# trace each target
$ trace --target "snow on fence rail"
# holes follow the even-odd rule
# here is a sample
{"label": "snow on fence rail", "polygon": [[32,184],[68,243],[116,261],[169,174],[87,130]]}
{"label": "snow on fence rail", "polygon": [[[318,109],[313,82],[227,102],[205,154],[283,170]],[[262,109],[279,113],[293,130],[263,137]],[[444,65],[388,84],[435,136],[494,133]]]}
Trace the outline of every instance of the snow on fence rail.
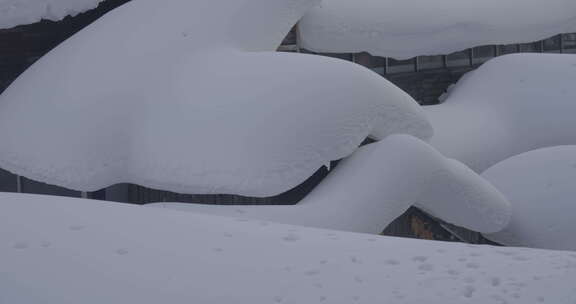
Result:
{"label": "snow on fence rail", "polygon": [[[416,56],[446,54],[481,45],[500,44],[535,41],[560,33],[567,33],[576,31],[576,3],[571,0],[514,0],[498,1],[494,0],[469,2],[454,0],[425,1],[421,0],[410,0],[393,3],[387,1],[371,0],[350,1],[346,0],[324,0],[321,4],[311,9],[299,23],[300,43],[304,48],[320,52],[368,52],[374,55],[404,59]],[[508,12],[512,11],[516,12],[513,18]]]}

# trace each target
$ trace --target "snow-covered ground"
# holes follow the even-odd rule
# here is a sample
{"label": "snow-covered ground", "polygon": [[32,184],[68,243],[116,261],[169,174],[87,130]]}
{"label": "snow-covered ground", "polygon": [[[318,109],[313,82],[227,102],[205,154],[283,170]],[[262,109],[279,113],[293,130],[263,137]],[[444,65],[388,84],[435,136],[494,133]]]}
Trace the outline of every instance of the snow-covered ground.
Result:
{"label": "snow-covered ground", "polygon": [[[376,55],[404,58],[416,55],[445,53],[477,45],[537,40],[556,33],[576,30],[576,5],[574,1],[494,0],[480,2],[407,0],[401,3],[371,0],[324,0],[319,7],[320,0],[135,0],[108,14],[40,59],[0,96],[0,167],[30,178],[86,192],[124,181],[183,193],[229,193],[256,196],[275,195],[294,187],[331,160],[347,158],[297,206],[207,206],[166,203],[154,208],[72,198],[0,193],[0,304],[145,303],[278,304],[321,303],[467,303],[487,304],[576,303],[576,252],[482,246],[383,237],[335,230],[377,233],[413,204],[451,223],[488,233],[488,237],[506,244],[576,250],[572,236],[576,227],[571,220],[576,174],[576,147],[561,147],[526,153],[503,162],[483,173],[495,187],[459,161],[479,172],[515,154],[553,145],[575,144],[576,55],[519,55],[496,58],[462,79],[441,105],[421,109],[408,95],[370,70],[345,61],[316,56],[273,52],[292,26],[308,11],[299,28],[306,49],[338,52],[369,51]],[[98,5],[98,1],[0,1],[0,29],[43,19],[57,20]],[[380,141],[357,149],[367,135]],[[509,226],[510,208],[507,198],[515,204]],[[423,141],[428,139],[443,155]]]}
{"label": "snow-covered ground", "polygon": [[105,0],[0,0],[0,29],[11,28],[16,26],[34,23],[44,19],[47,20],[57,21],[61,20],[67,16],[73,16],[97,7],[100,2]]}
{"label": "snow-covered ground", "polygon": [[77,199],[17,194],[0,194],[0,302],[24,304],[159,303],[267,304],[328,303],[459,303],[495,304],[500,303],[541,303],[570,304],[576,302],[576,253],[570,252],[480,246],[374,236],[275,224],[267,222],[201,215],[185,212]]}
{"label": "snow-covered ground", "polygon": [[447,54],[476,46],[513,43],[530,42],[550,37],[557,34],[576,31],[576,2],[572,0],[494,0],[472,1],[450,0],[406,0],[393,2],[378,0],[323,0],[321,4],[312,9],[299,23],[301,46],[312,51],[340,53],[361,52],[366,51],[374,55],[400,59],[423,55]]}
{"label": "snow-covered ground", "polygon": [[183,193],[221,193],[255,196],[273,196],[293,188],[308,178],[323,165],[351,154],[368,135],[379,139],[395,133],[406,133],[425,139],[432,135],[432,130],[422,110],[409,95],[369,70],[349,62],[316,56],[273,52],[294,23],[317,1],[313,0],[202,1],[172,0],[161,5],[155,0],[140,0],[131,2],[109,13],[59,46],[37,62],[14,82],[0,97],[0,167],[35,180],[83,191],[93,191],[116,183],[129,182],[153,188]]}
{"label": "snow-covered ground", "polygon": [[380,233],[395,219],[402,214],[412,205],[417,202],[422,209],[444,220],[476,231],[489,232],[501,231],[508,224],[510,213],[509,203],[501,194],[482,178],[461,163],[445,158],[426,143],[407,135],[392,135],[378,142],[362,147],[351,156],[343,161],[331,172],[329,176],[300,202],[292,206],[231,206],[176,203],[157,203],[150,206],[195,212],[274,221],[281,223],[376,234]]}
{"label": "snow-covered ground", "polygon": [[487,234],[486,237],[502,244],[513,246],[567,250],[576,250],[576,222],[575,218],[576,204],[576,146],[559,146],[536,150],[519,155],[503,161],[488,169],[483,174],[494,186],[501,190],[512,203],[512,220],[506,229],[494,234]]}
{"label": "snow-covered ground", "polygon": [[476,70],[465,75],[450,92],[443,104],[424,107],[426,113],[434,126],[435,134],[431,141],[432,145],[445,155],[463,162],[477,172],[481,172],[493,165],[512,156],[535,149],[552,146],[576,144],[576,121],[574,117],[576,110],[576,87],[573,82],[576,77],[576,55],[568,54],[514,54],[499,57],[489,61]]}

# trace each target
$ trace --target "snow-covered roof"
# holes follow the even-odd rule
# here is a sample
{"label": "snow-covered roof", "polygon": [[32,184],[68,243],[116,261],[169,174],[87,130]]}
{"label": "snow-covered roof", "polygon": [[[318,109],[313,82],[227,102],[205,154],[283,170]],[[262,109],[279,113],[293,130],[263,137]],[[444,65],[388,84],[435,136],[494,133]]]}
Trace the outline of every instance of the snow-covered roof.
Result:
{"label": "snow-covered roof", "polygon": [[576,121],[573,116],[576,111],[576,88],[572,82],[576,77],[576,56],[569,54],[513,54],[492,59],[474,71],[464,76],[451,91],[443,104],[423,107],[433,124],[435,134],[430,143],[445,155],[462,161],[477,172],[481,172],[493,165],[509,157],[538,148],[560,145],[576,145]]}
{"label": "snow-covered roof", "polygon": [[304,181],[325,164],[350,155],[368,135],[379,139],[395,133],[406,133],[425,139],[432,135],[432,130],[422,110],[409,95],[371,71],[349,62],[316,56],[273,52],[297,20],[318,0],[264,0],[238,1],[140,0],[128,3],[102,17],[42,58],[16,80],[0,97],[0,167],[36,180],[77,190],[92,191],[117,183],[129,182],[159,189],[185,193],[221,193],[254,196],[272,196],[291,189]]}
{"label": "snow-covered roof", "polygon": [[290,206],[231,206],[176,203],[166,203],[150,204],[154,206],[196,212],[256,219],[269,220],[282,223],[366,233],[379,234],[394,220],[416,202],[420,207],[444,220],[477,231],[492,232],[501,231],[508,223],[511,210],[506,199],[491,185],[462,164],[445,158],[426,143],[407,135],[392,135],[381,141],[362,147],[351,156],[340,163],[321,184],[296,205]]}
{"label": "snow-covered roof", "polygon": [[505,194],[512,204],[512,220],[505,230],[497,233],[485,236],[504,245],[565,250],[576,250],[576,239],[574,235],[576,228],[574,217],[576,207],[576,146],[560,146],[531,151],[505,160],[486,170],[482,175],[486,178]]}
{"label": "snow-covered roof", "polygon": [[413,0],[393,1],[371,0],[323,0],[321,4],[311,10],[299,23],[301,46],[312,51],[341,53],[366,51],[374,55],[400,59],[423,55],[431,55],[446,54],[482,45],[530,42],[550,37],[557,34],[576,31],[576,2],[572,0],[494,0],[472,1],[450,0]]}
{"label": "snow-covered roof", "polygon": [[12,28],[16,26],[34,23],[43,20],[59,21],[68,16],[73,16],[86,11],[96,8],[100,2],[105,0],[0,0],[0,29]]}
{"label": "snow-covered roof", "polygon": [[4,303],[82,304],[109,303],[168,303],[259,304],[282,303],[440,303],[452,304],[521,303],[568,303],[576,298],[576,253],[570,252],[482,246],[366,235],[275,224],[267,222],[210,216],[114,203],[56,197],[2,193],[0,197],[0,297]]}

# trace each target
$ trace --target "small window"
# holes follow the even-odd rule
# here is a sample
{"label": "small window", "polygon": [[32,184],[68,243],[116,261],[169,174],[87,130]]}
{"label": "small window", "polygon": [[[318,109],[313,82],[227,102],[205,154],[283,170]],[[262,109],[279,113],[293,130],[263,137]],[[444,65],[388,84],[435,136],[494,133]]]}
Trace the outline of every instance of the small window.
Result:
{"label": "small window", "polygon": [[381,75],[383,75],[387,73],[388,63],[388,59],[384,57],[376,56],[372,56],[372,67],[371,69],[375,72]]}
{"label": "small window", "polygon": [[390,58],[388,60],[388,66],[387,73],[389,74],[393,73],[414,72],[416,71],[416,62],[415,58],[404,60],[398,60]]}
{"label": "small window", "polygon": [[519,46],[518,44],[511,44],[507,45],[500,45],[499,48],[499,55],[504,55],[508,54],[517,53],[520,51]]}
{"label": "small window", "polygon": [[354,54],[354,59],[356,63],[363,66],[368,68],[381,75],[385,74],[386,66],[386,58],[377,56],[373,56],[366,52]]}
{"label": "small window", "polygon": [[369,53],[363,52],[362,53],[358,53],[354,54],[354,58],[356,63],[363,66],[368,68],[372,68],[372,57]]}
{"label": "small window", "polygon": [[447,58],[447,66],[449,67],[453,67],[470,66],[471,63],[470,50],[465,50],[467,51],[463,51],[450,54]]}
{"label": "small window", "polygon": [[571,33],[569,34],[564,34],[563,37],[563,49],[564,53],[576,53],[576,33]]}
{"label": "small window", "polygon": [[473,64],[481,64],[495,57],[496,51],[495,46],[481,46],[473,49]]}
{"label": "small window", "polygon": [[534,52],[539,53],[537,52],[542,52],[542,42],[535,42],[533,43],[528,43],[520,44],[519,47],[519,51],[525,53]]}
{"label": "small window", "polygon": [[561,51],[561,40],[560,35],[558,35],[547,39],[543,40],[543,46],[544,52],[549,53],[560,53]]}
{"label": "small window", "polygon": [[421,56],[417,58],[418,60],[418,69],[420,70],[433,69],[443,68],[444,66],[444,56],[440,55],[436,55],[438,56]]}
{"label": "small window", "polygon": [[329,57],[336,58],[348,61],[353,61],[353,54],[351,53],[318,53],[318,55],[326,56]]}

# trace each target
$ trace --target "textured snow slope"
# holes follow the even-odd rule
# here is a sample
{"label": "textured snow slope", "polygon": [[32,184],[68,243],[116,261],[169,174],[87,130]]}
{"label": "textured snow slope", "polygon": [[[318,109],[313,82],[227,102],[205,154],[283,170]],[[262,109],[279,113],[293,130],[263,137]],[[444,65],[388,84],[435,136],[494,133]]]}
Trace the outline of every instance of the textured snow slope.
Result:
{"label": "textured snow slope", "polygon": [[468,303],[475,304],[519,303],[524,304],[541,303],[570,304],[576,301],[576,253],[568,252],[469,245],[374,236],[274,224],[266,222],[200,215],[190,213],[86,200],[16,194],[3,194],[0,199],[0,296],[4,303],[32,304],[159,303],[265,304],[276,303],[369,303]]}
{"label": "textured snow slope", "polygon": [[455,161],[446,159],[427,144],[413,137],[405,135],[393,135],[379,142],[362,147],[351,156],[339,164],[328,177],[299,203],[292,206],[227,206],[172,203],[160,203],[147,205],[202,213],[268,220],[282,223],[366,233],[380,233],[390,223],[416,202],[425,210],[449,222],[477,231],[494,232],[501,230],[507,225],[510,213],[509,202],[487,182],[465,166]]}
{"label": "textured snow slope", "polygon": [[449,94],[444,104],[424,107],[435,129],[435,135],[430,142],[443,154],[461,161],[469,166],[477,172],[481,172],[500,161],[512,156],[535,149],[552,146],[576,144],[576,122],[574,118],[576,114],[576,87],[573,82],[576,77],[576,55],[566,54],[516,54],[499,57],[489,61],[476,70],[464,76]]}
{"label": "textured snow slope", "polygon": [[184,193],[225,193],[255,196],[272,196],[293,188],[326,163],[349,155],[369,134],[378,139],[394,133],[407,133],[422,138],[431,137],[432,130],[421,108],[407,94],[369,70],[347,62],[315,56],[283,53],[246,51],[273,51],[293,25],[316,0],[204,0],[200,1],[174,0],[164,1],[141,0],[131,2],[109,13],[43,57],[12,84],[0,97],[0,167],[33,179],[77,190],[92,191],[120,182],[129,182],[160,189]]}
{"label": "textured snow slope", "polygon": [[512,204],[512,221],[506,229],[498,233],[485,235],[490,239],[506,245],[568,250],[576,250],[576,222],[575,218],[576,202],[576,146],[560,146],[549,148],[541,149],[518,155],[499,163],[485,171],[483,175],[507,196]]}
{"label": "textured snow slope", "polygon": [[10,28],[15,26],[34,23],[43,19],[55,21],[61,20],[67,16],[73,16],[97,7],[100,2],[105,0],[0,0],[0,29]]}
{"label": "textured snow slope", "polygon": [[299,27],[302,47],[319,52],[359,52],[366,51],[374,55],[398,58],[408,58],[420,55],[446,54],[482,45],[530,42],[546,38],[561,33],[576,31],[576,2],[572,0],[499,0],[468,1],[454,0],[407,0],[394,2],[379,0],[323,0],[321,4],[310,11],[299,23]]}

